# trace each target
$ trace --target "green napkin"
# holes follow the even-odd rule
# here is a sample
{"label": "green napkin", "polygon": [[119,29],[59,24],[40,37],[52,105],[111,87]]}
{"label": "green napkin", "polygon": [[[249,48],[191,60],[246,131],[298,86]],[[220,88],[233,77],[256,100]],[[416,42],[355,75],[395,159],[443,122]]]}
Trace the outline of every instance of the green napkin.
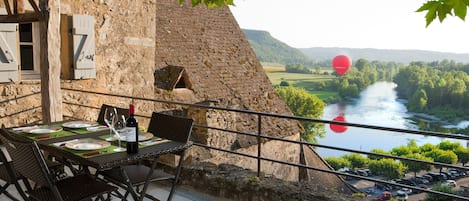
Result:
{"label": "green napkin", "polygon": [[[85,158],[89,158],[106,155],[108,154],[117,153],[117,152],[113,150],[119,147],[112,145],[111,145],[105,148],[94,150],[77,150],[68,148],[63,145],[69,141],[64,141],[66,142],[61,142],[49,144],[49,146],[53,146],[67,151],[81,157]],[[122,150],[125,151],[125,150],[126,149]]]}
{"label": "green napkin", "polygon": [[60,131],[44,134],[34,134],[23,132],[18,132],[12,131],[12,132],[17,134],[28,138],[34,140],[42,140],[51,139],[55,138],[68,136],[75,135],[74,133],[68,131],[62,130]]}

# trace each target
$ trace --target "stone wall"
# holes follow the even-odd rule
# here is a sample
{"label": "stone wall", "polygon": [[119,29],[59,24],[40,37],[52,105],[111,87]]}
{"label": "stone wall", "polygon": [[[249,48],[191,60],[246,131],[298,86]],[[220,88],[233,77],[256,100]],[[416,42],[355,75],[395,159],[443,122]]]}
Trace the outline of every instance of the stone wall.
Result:
{"label": "stone wall", "polygon": [[[128,96],[194,103],[209,103],[215,106],[225,107],[269,113],[291,115],[291,112],[276,92],[233,16],[227,7],[208,9],[203,6],[192,7],[189,1],[182,5],[175,0],[61,0],[61,13],[67,15],[79,14],[93,16],[95,20],[96,79],[80,80],[63,79],[61,83],[62,87]],[[173,111],[194,118],[197,124],[230,129],[250,133],[258,133],[258,119],[256,115],[226,112],[199,110],[162,103],[136,100],[136,110],[141,127],[147,127],[149,115],[154,111]],[[0,116],[0,123],[11,126],[40,121],[41,113],[39,107],[39,81],[22,81],[18,83],[0,84]],[[99,106],[104,103],[121,107],[128,107],[129,99],[63,90],[63,115],[90,120],[96,120]],[[256,138],[233,135],[211,130],[195,129],[193,140],[214,146],[253,155],[257,154]],[[262,117],[261,130],[262,134],[297,140],[302,129],[298,121],[266,117]],[[256,170],[257,161],[198,148],[193,148],[187,161],[197,162],[230,163]],[[293,162],[299,162],[300,149],[298,145],[273,141],[262,140],[262,157]],[[299,173],[297,169],[263,161],[262,168],[264,174],[295,181]],[[155,73],[171,66],[177,66],[172,75],[155,77]],[[156,83],[171,83],[171,88],[154,87]]]}
{"label": "stone wall", "polygon": [[[62,13],[69,15],[76,14],[95,16],[95,26],[97,75],[97,79],[85,80],[69,80],[62,83],[63,87],[78,89],[83,89],[100,92],[114,94],[148,98],[154,98],[153,89],[154,83],[153,78],[153,74],[155,62],[154,58],[155,44],[155,1],[149,0],[134,1],[130,0],[62,0],[61,5]],[[121,107],[128,107],[129,99],[74,93],[64,91],[63,97],[64,102],[70,102],[98,107],[104,103],[114,105]],[[85,111],[83,107],[78,107],[68,104],[64,104],[64,115],[76,116],[87,119],[94,120],[99,112],[95,109]],[[136,112],[141,115],[150,116],[153,106],[150,102],[136,101]],[[148,120],[142,119],[141,125],[146,127]]]}
{"label": "stone wall", "polygon": [[203,192],[220,198],[216,200],[229,200],[274,201],[363,201],[376,200],[371,197],[355,197],[349,194],[348,195],[341,193],[335,189],[323,184],[320,182],[290,182],[267,176],[259,178],[255,172],[235,166],[227,164],[213,165],[215,164],[205,163],[195,167],[188,167],[183,169],[181,177],[181,186],[200,192]]}
{"label": "stone wall", "polygon": [[39,82],[35,81],[27,81],[25,82],[12,83],[4,84],[0,84],[0,124],[7,127],[16,126],[14,125],[33,124],[42,121],[40,87]]}

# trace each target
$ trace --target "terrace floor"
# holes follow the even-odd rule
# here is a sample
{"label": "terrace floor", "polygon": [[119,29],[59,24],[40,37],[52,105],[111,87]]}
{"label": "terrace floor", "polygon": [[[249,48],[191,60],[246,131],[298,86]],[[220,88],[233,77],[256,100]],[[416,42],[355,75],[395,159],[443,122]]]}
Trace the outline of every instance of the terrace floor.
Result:
{"label": "terrace floor", "polygon": [[[172,200],[175,201],[229,201],[225,199],[213,197],[213,196],[191,190],[192,189],[188,186],[177,185],[176,192]],[[166,200],[171,186],[169,184],[153,182],[149,186],[148,193],[152,195],[158,199],[163,201]],[[13,185],[9,186],[8,191],[17,198],[21,198]],[[4,201],[11,200],[3,194],[0,195],[0,200]],[[112,201],[116,201],[120,200],[119,198],[113,197]],[[144,201],[149,201],[150,199],[145,198]],[[0,184],[2,185],[4,184],[3,180]]]}

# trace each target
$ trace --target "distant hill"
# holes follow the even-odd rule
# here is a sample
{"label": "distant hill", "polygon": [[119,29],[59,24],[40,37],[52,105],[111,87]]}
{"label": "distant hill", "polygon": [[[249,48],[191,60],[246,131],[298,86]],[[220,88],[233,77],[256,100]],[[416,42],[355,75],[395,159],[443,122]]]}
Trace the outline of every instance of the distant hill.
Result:
{"label": "distant hill", "polygon": [[469,63],[469,54],[462,54],[439,52],[434,51],[416,50],[397,50],[381,49],[363,48],[365,49],[357,48],[335,48],[315,47],[310,48],[300,48],[301,51],[311,58],[317,61],[326,60],[330,60],[334,57],[339,54],[346,54],[353,59],[357,59],[362,58],[366,59],[370,61],[376,60],[381,61],[392,61],[400,63],[408,63],[414,61],[424,61],[428,62],[435,61],[440,61],[446,59],[464,63]]}
{"label": "distant hill", "polygon": [[462,54],[420,50],[398,50],[384,49],[362,48],[313,47],[309,48],[293,48],[281,41],[272,37],[269,32],[265,31],[256,30],[242,29],[256,54],[258,59],[262,62],[268,62],[285,64],[300,63],[305,65],[312,64],[313,61],[318,62],[332,60],[332,58],[339,54],[348,54],[353,60],[363,58],[371,61],[375,60],[380,61],[391,61],[406,64],[413,61],[426,61],[424,62],[440,61],[445,59],[465,63],[469,63],[469,54]]}
{"label": "distant hill", "polygon": [[256,54],[259,61],[264,62],[268,62],[286,64],[300,63],[306,65],[311,64],[312,60],[302,52],[295,48],[293,48],[282,42],[272,37],[267,31],[263,31],[243,29],[243,33],[244,32],[251,46]]}

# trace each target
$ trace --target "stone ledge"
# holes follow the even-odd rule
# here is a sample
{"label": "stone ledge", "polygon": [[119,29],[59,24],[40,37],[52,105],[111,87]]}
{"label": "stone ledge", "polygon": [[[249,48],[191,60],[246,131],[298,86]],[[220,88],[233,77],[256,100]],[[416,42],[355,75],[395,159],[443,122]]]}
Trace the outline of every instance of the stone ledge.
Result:
{"label": "stone ledge", "polygon": [[365,198],[352,197],[352,195],[341,194],[334,189],[328,189],[318,184],[303,182],[290,182],[270,177],[258,178],[255,172],[235,166],[227,164],[222,164],[218,166],[206,163],[198,166],[188,167],[184,167],[179,182],[185,186],[189,186],[195,190],[201,192],[214,196],[231,200],[241,200],[264,201],[272,200],[281,201],[293,201],[297,200],[306,201],[350,201],[369,200]]}

